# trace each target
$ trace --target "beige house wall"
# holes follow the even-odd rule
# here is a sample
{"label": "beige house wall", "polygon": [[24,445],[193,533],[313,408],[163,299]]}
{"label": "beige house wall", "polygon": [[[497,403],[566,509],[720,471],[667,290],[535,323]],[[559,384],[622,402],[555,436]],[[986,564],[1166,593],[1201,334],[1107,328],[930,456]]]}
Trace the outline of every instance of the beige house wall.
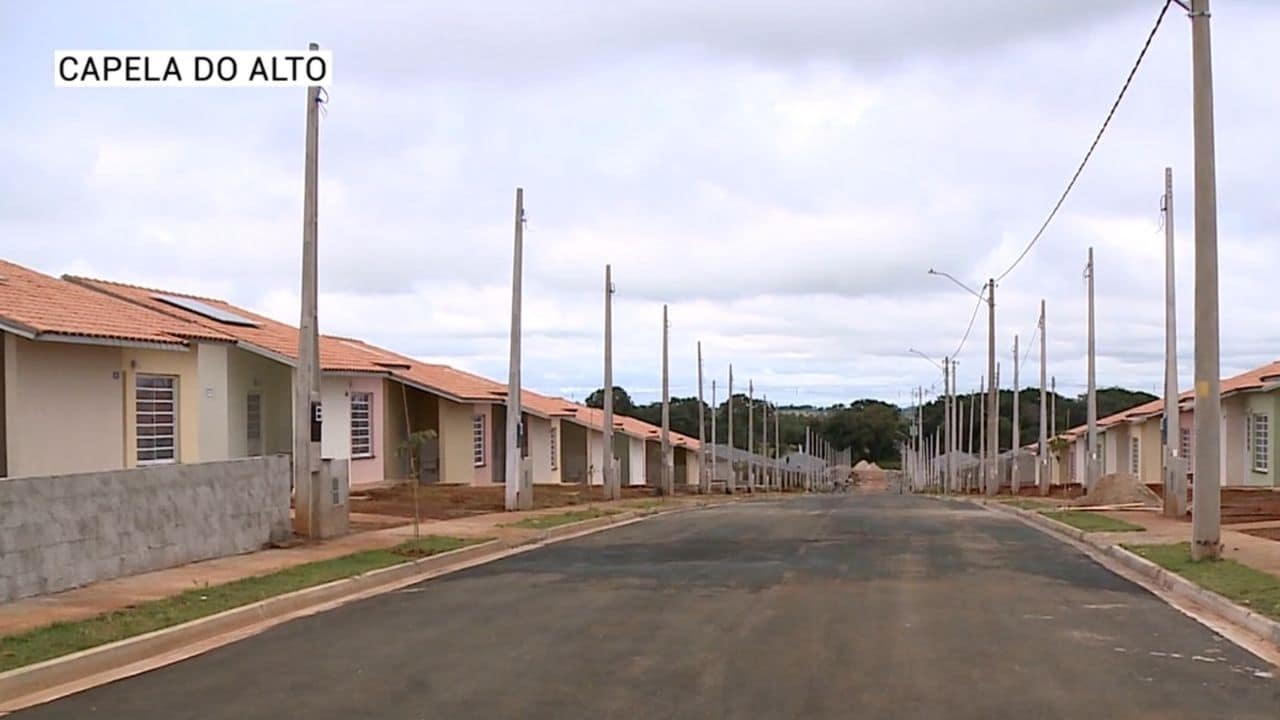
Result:
{"label": "beige house wall", "polygon": [[9,476],[16,477],[119,469],[125,467],[125,433],[124,388],[120,348],[31,341],[6,333],[4,358],[7,467]]}
{"label": "beige house wall", "polygon": [[202,390],[198,375],[197,358],[198,351],[173,351],[127,348],[121,349],[124,405],[124,450],[126,467],[137,467],[135,412],[136,408],[136,379],[139,374],[177,377],[177,406],[178,435],[176,463],[201,461],[200,446],[200,419]]}
{"label": "beige house wall", "polygon": [[441,482],[469,484],[474,482],[476,468],[474,463],[472,441],[472,406],[439,397],[438,402],[439,413]]}
{"label": "beige house wall", "polygon": [[227,348],[226,377],[226,421],[222,428],[227,437],[227,456],[230,460],[249,456],[247,428],[248,395],[259,393],[262,430],[262,451],[264,455],[292,452],[292,415],[293,411],[292,378],[293,369],[287,365],[238,348]]}

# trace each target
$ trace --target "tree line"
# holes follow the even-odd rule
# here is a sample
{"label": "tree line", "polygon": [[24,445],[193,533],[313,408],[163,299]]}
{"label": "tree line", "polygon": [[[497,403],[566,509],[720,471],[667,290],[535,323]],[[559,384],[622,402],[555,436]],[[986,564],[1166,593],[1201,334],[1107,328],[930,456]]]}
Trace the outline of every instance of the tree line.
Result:
{"label": "tree line", "polygon": [[[757,399],[753,400],[754,412],[754,448],[772,453],[774,443],[775,414],[783,454],[802,448],[807,428],[822,436],[838,450],[852,449],[853,463],[863,459],[891,466],[898,461],[898,445],[909,430],[904,413],[897,406],[877,400],[868,399],[823,408],[782,406]],[[670,425],[672,430],[693,437],[698,437],[698,399],[694,397],[673,397],[670,401]],[[637,405],[624,388],[614,386],[614,412],[661,426],[661,401]],[[728,399],[714,408],[708,403],[702,403],[706,425],[704,436],[710,440],[713,411],[716,418],[716,444],[728,444]],[[746,449],[748,435],[748,396],[736,392],[733,397],[734,447]],[[603,389],[598,389],[587,397],[585,404],[595,408],[603,407]],[[767,408],[769,446],[765,448],[762,415]]]}

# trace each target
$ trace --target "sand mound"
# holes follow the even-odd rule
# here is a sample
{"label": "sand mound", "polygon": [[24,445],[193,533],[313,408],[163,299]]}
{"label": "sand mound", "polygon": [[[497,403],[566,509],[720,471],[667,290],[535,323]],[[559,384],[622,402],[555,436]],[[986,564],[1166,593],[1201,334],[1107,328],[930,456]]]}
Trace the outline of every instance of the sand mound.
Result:
{"label": "sand mound", "polygon": [[1076,506],[1095,505],[1110,505],[1140,502],[1150,506],[1159,506],[1161,502],[1159,497],[1132,475],[1121,473],[1103,475],[1092,490],[1082,497],[1076,499],[1072,504]]}

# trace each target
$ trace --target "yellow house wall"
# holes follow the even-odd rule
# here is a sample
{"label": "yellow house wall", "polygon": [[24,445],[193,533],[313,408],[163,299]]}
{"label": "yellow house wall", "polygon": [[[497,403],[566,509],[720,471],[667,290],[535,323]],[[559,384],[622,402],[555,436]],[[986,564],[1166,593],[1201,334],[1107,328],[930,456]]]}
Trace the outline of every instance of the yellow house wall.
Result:
{"label": "yellow house wall", "polygon": [[125,466],[123,390],[120,348],[32,341],[6,333],[4,358],[7,468],[9,476],[14,477],[119,469]]}
{"label": "yellow house wall", "polygon": [[178,352],[128,348],[121,349],[124,405],[124,454],[126,467],[137,467],[135,412],[135,380],[139,374],[177,376],[178,394],[178,443],[176,462],[198,462],[202,459],[200,453],[200,414],[202,390],[197,371],[197,353],[192,351]]}

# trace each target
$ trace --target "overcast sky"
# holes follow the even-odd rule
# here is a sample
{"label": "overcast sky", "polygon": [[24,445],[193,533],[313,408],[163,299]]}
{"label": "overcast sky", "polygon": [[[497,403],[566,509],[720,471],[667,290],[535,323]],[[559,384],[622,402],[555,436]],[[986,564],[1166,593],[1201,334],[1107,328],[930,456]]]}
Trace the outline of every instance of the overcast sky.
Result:
{"label": "overcast sky", "polygon": [[[702,340],[707,376],[723,384],[731,361],[736,381],[781,402],[832,403],[870,396],[905,404],[913,385],[939,385],[940,372],[906,351],[912,346],[938,358],[955,350],[973,313],[975,299],[926,270],[946,270],[974,287],[1007,267],[1045,217],[1092,138],[1162,5],[1161,0],[853,0],[754,2],[660,0],[476,2],[0,3],[0,234],[5,258],[51,274],[70,272],[220,297],[297,324],[305,99],[302,89],[53,89],[54,49],[295,49],[313,40],[334,53],[334,82],[320,134],[320,328],[501,379],[506,379],[514,187],[526,188],[525,386],[580,399],[602,382],[602,265],[612,262],[615,276],[615,379],[640,399],[654,399],[660,386],[661,304],[670,304],[673,395],[696,393],[695,341]],[[1191,377],[1192,301],[1190,27],[1175,5],[1090,167],[1043,240],[997,290],[997,344],[1005,387],[1011,384],[1013,335],[1030,342],[1041,297],[1049,303],[1048,368],[1069,395],[1085,387],[1085,249],[1096,247],[1099,382],[1154,391],[1162,381],[1163,239],[1158,213],[1165,165],[1174,166],[1183,387]],[[1274,177],[1280,110],[1280,2],[1215,0],[1213,17],[1224,375],[1280,357],[1273,282],[1280,264],[1280,207]],[[985,313],[960,352],[960,389],[975,388],[985,368]],[[1038,382],[1037,347],[1023,368],[1023,385]]]}

